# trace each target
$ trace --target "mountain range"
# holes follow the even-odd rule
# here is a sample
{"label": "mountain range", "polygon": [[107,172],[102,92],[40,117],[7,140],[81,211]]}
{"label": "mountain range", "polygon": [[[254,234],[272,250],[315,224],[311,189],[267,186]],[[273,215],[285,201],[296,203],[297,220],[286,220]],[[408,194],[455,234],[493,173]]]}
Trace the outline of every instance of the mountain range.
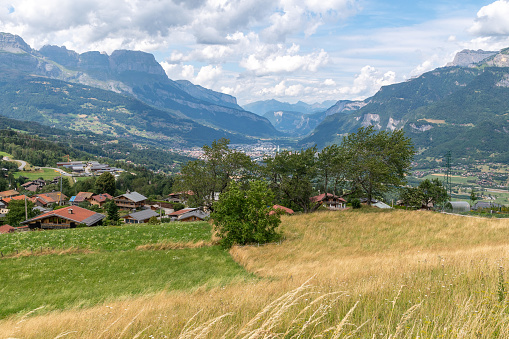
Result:
{"label": "mountain range", "polygon": [[262,138],[266,140],[282,138],[291,143],[298,137],[297,147],[324,146],[341,141],[343,136],[363,126],[373,126],[379,130],[403,129],[412,139],[421,156],[439,157],[451,150],[456,158],[489,158],[495,161],[509,162],[507,143],[509,136],[509,48],[501,51],[464,50],[458,53],[452,63],[403,82],[383,87],[373,96],[361,101],[341,100],[310,105],[302,102],[291,104],[272,100],[252,103],[241,107],[233,96],[213,91],[186,81],[174,81],[168,78],[164,70],[151,54],[137,51],[117,50],[110,55],[92,51],[79,54],[64,47],[46,46],[37,51],[33,49],[18,36],[6,33],[0,33],[0,114],[10,118],[37,122],[54,128],[94,133],[115,138],[122,138],[134,143],[167,147],[201,146],[221,137],[229,138],[232,143],[253,143]]}
{"label": "mountain range", "polygon": [[264,118],[240,108],[234,97],[196,86],[186,81],[174,81],[168,78],[164,70],[151,54],[137,51],[119,50],[109,55],[94,51],[79,54],[64,47],[44,46],[38,51],[34,50],[18,36],[6,33],[0,33],[0,68],[2,72],[0,88],[0,98],[2,114],[12,118],[37,121],[41,123],[128,137],[132,134],[152,140],[162,140],[175,145],[202,145],[220,137],[228,137],[232,142],[245,143],[256,142],[257,138],[277,137],[281,134]]}

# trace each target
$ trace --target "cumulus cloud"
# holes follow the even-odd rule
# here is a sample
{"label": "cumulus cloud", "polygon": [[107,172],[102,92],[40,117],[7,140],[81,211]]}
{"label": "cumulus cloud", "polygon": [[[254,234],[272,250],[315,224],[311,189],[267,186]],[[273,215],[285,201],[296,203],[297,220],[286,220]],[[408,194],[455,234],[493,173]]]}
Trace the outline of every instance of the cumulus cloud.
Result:
{"label": "cumulus cloud", "polygon": [[381,74],[378,70],[368,65],[363,67],[360,72],[355,78],[352,86],[346,86],[339,89],[339,92],[342,94],[354,95],[359,96],[365,96],[372,95],[382,87],[392,84],[396,81],[396,76],[395,72],[391,71]]}
{"label": "cumulus cloud", "polygon": [[289,48],[285,48],[281,45],[277,45],[277,51],[270,48],[260,51],[256,54],[252,54],[245,58],[239,63],[241,67],[257,75],[277,74],[284,73],[290,73],[299,70],[315,72],[318,68],[327,64],[328,62],[328,55],[323,49],[317,52],[303,55],[298,54],[300,47],[294,44]]}
{"label": "cumulus cloud", "polygon": [[483,7],[478,11],[476,20],[469,30],[470,33],[480,36],[509,36],[509,1],[505,0],[499,0]]}

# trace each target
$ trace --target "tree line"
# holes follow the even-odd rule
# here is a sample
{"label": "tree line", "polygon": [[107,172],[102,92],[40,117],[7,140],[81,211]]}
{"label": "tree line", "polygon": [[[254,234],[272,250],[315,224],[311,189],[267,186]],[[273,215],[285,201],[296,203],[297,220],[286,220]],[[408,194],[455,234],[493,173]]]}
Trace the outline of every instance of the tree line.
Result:
{"label": "tree line", "polygon": [[321,204],[312,203],[310,198],[319,193],[330,193],[349,198],[365,197],[369,205],[373,199],[382,197],[386,192],[400,187],[406,183],[405,177],[409,172],[414,153],[414,149],[411,139],[405,136],[404,131],[377,131],[372,127],[363,127],[356,132],[344,137],[340,145],[330,145],[319,152],[315,146],[297,151],[285,150],[277,153],[274,157],[267,157],[260,163],[256,163],[243,153],[229,148],[228,139],[221,139],[203,147],[204,158],[189,162],[181,168],[181,175],[176,177],[176,189],[183,191],[192,191],[187,200],[191,206],[205,206],[214,211],[214,198],[216,194],[225,192],[230,182],[234,181],[241,188],[247,188],[253,179],[263,180],[274,195],[273,202],[305,213],[315,211]]}

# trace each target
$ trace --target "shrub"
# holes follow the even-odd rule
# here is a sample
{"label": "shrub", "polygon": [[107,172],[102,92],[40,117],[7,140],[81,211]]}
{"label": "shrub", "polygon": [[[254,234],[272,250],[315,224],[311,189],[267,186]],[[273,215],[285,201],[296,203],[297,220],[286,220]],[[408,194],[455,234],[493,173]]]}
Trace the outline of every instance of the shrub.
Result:
{"label": "shrub", "polygon": [[360,209],[361,207],[361,203],[359,199],[356,198],[351,200],[351,204],[353,209]]}
{"label": "shrub", "polygon": [[279,213],[269,213],[273,210],[271,206],[274,198],[274,194],[268,187],[266,183],[261,181],[252,181],[247,191],[241,190],[239,184],[232,182],[229,184],[227,190],[221,194],[218,202],[214,203],[214,211],[211,216],[214,221],[214,226],[217,232],[217,235],[221,238],[220,242],[223,248],[229,248],[236,244],[242,245],[252,243],[265,243],[276,240],[279,236],[276,230],[280,223],[280,217]]}

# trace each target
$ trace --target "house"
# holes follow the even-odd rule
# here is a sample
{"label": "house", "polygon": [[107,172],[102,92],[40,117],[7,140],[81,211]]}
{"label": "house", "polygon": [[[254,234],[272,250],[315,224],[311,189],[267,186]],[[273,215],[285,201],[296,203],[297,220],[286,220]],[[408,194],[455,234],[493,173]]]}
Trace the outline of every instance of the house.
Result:
{"label": "house", "polygon": [[201,221],[205,219],[205,218],[209,216],[209,214],[204,212],[197,208],[187,208],[177,211],[173,212],[167,215],[171,218],[172,221],[187,221],[185,222],[194,221]]}
{"label": "house", "polygon": [[16,230],[17,229],[7,224],[0,226],[0,234],[14,233]]}
{"label": "house", "polygon": [[127,215],[123,217],[125,223],[147,223],[151,217],[159,217],[158,213],[150,209],[146,209],[141,211],[132,213]]}
{"label": "house", "polygon": [[75,196],[71,197],[70,201],[71,205],[78,205],[78,204],[86,201],[90,201],[92,197],[94,194],[91,192],[80,192]]}
{"label": "house", "polygon": [[0,199],[9,198],[16,196],[20,195],[19,194],[16,190],[10,190],[6,191],[0,192]]}
{"label": "house", "polygon": [[2,199],[8,206],[10,202],[14,200],[26,200],[24,199],[30,200],[30,198],[25,195],[16,195],[18,196],[9,197],[11,198],[6,198]]}
{"label": "house", "polygon": [[64,208],[51,211],[25,221],[20,224],[28,225],[31,229],[37,228],[44,229],[63,229],[74,228],[81,224],[88,226],[94,226],[101,225],[105,215],[91,211],[87,209],[76,206],[69,206]]}
{"label": "house", "polygon": [[169,194],[168,198],[166,200],[171,202],[178,203],[185,203],[187,200],[187,196],[194,195],[194,192],[192,191],[183,191],[181,192],[177,192]]}
{"label": "house", "polygon": [[[275,210],[279,210],[286,214],[290,215],[294,214],[294,211],[292,209],[279,205],[274,205],[273,208]],[[270,214],[269,215],[276,213],[276,211],[272,211],[268,213]]]}
{"label": "house", "polygon": [[104,193],[102,194],[94,195],[90,200],[90,204],[93,205],[100,206],[98,207],[103,207],[107,200],[113,200],[114,198],[110,195],[108,193]]}
{"label": "house", "polygon": [[33,196],[30,200],[37,206],[44,207],[48,207],[54,204],[60,205],[64,203],[67,199],[67,196],[66,196],[60,192],[53,192],[49,193],[40,194]]}
{"label": "house", "polygon": [[145,202],[147,199],[146,197],[136,192],[131,192],[127,191],[127,193],[114,198],[115,204],[121,209],[135,209],[144,206]]}
{"label": "house", "polygon": [[2,200],[0,200],[0,214],[7,214],[9,210],[7,204],[8,203],[6,203]]}
{"label": "house", "polygon": [[21,185],[24,189],[29,191],[34,192],[46,186],[46,181],[41,179],[35,179],[37,180],[27,182]]}
{"label": "house", "polygon": [[346,200],[340,197],[330,193],[324,193],[310,198],[310,201],[316,203],[320,203],[324,206],[330,210],[333,210],[344,209],[346,205]]}

